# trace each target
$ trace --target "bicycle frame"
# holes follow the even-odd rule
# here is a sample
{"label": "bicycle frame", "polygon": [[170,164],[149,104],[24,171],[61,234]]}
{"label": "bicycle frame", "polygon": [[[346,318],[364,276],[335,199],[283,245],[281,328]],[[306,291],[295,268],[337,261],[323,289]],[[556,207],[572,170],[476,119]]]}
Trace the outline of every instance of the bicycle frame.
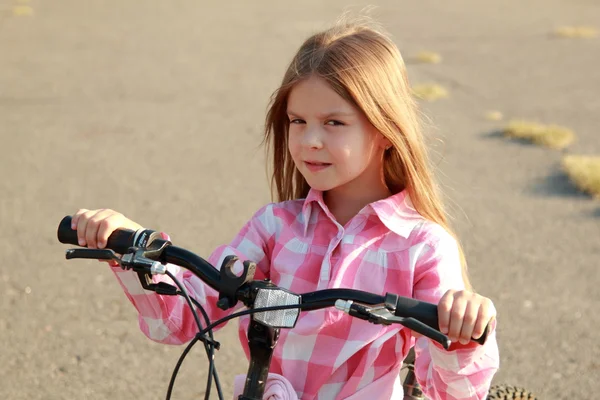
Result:
{"label": "bicycle frame", "polygon": [[248,338],[250,353],[249,365],[245,384],[243,394],[238,397],[238,400],[262,400],[268,375],[271,359],[273,354],[273,350],[278,341],[280,329],[276,328],[267,327],[255,321],[251,321],[248,330]]}

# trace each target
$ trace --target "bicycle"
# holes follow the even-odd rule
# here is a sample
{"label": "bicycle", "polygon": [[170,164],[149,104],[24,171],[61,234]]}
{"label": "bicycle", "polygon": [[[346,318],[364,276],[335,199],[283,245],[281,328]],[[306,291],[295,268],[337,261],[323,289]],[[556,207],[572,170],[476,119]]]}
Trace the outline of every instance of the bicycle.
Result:
{"label": "bicycle", "polygon": [[[308,293],[298,294],[277,286],[268,280],[254,280],[255,264],[250,261],[244,261],[242,275],[233,274],[232,269],[237,257],[227,256],[219,270],[197,255],[185,249],[174,246],[157,232],[149,229],[134,231],[121,229],[111,233],[105,249],[70,249],[66,251],[66,259],[95,259],[116,261],[121,268],[135,271],[143,288],[164,295],[180,295],[186,299],[199,331],[183,352],[174,369],[165,399],[170,399],[177,374],[184,359],[194,345],[199,341],[203,342],[209,361],[209,368],[205,397],[209,400],[213,379],[220,399],[224,399],[214,364],[214,350],[220,348],[220,344],[214,340],[212,329],[229,320],[244,315],[253,314],[248,329],[250,358],[243,392],[237,400],[262,400],[274,347],[277,343],[280,329],[290,329],[294,327],[300,312],[334,307],[350,315],[373,323],[386,325],[398,323],[439,343],[448,350],[451,340],[439,331],[436,305],[389,293],[383,295],[351,289],[326,289]],[[224,310],[231,309],[240,301],[248,308],[211,323],[201,305],[189,296],[182,284],[166,268],[167,263],[178,265],[189,270],[206,284],[219,292],[218,307]],[[76,231],[71,229],[71,216],[65,216],[60,223],[57,233],[60,243],[78,245]],[[406,399],[419,399],[419,389],[411,369],[404,385]],[[172,279],[176,287],[164,282],[153,283],[150,277],[155,274],[166,274]],[[203,328],[194,306],[202,313],[207,326]],[[487,327],[480,339],[472,339],[481,344],[485,343],[488,331]],[[405,364],[410,369],[412,364],[409,359]],[[496,399],[521,397],[490,397]]]}

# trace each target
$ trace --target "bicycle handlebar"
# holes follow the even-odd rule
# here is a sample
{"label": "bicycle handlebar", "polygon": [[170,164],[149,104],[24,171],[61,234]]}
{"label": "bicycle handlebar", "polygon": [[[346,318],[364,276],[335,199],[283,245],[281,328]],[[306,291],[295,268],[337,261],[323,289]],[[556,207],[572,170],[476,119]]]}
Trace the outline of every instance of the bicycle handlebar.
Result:
{"label": "bicycle handlebar", "polygon": [[[161,253],[162,261],[180,266],[189,270],[209,286],[221,293],[224,289],[221,279],[221,272],[201,257],[185,249],[170,245],[164,248]],[[318,291],[300,294],[301,302],[305,305],[304,310],[319,309],[335,305],[336,300],[343,299],[371,305],[381,304],[390,300],[385,296],[352,289],[326,289]],[[406,297],[396,296],[394,316],[406,318],[413,318],[427,325],[439,332],[437,305]],[[150,230],[143,230],[135,231],[123,229],[118,229],[111,234],[107,241],[107,248],[124,255],[130,247],[144,247],[158,237],[160,237],[160,233]],[[65,216],[59,225],[57,235],[60,243],[78,245],[77,231],[71,228],[71,216]],[[488,328],[487,326],[482,336],[474,341],[480,344],[484,344],[487,338]],[[316,304],[312,308],[310,304]]]}

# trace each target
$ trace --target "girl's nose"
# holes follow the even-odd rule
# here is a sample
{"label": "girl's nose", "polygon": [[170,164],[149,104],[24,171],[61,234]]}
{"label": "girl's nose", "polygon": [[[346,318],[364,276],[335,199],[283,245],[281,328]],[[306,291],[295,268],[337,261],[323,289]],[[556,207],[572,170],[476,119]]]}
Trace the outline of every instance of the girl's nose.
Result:
{"label": "girl's nose", "polygon": [[308,148],[315,149],[319,149],[323,147],[323,142],[322,133],[318,127],[307,127],[304,133],[303,142],[304,146]]}

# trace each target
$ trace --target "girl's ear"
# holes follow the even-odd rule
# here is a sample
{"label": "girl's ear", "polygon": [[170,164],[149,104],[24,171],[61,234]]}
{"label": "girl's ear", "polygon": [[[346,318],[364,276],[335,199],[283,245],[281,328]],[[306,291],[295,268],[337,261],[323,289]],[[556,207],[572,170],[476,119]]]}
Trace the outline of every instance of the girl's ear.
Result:
{"label": "girl's ear", "polygon": [[382,134],[378,132],[379,146],[385,150],[387,150],[392,147],[392,144],[390,140]]}

